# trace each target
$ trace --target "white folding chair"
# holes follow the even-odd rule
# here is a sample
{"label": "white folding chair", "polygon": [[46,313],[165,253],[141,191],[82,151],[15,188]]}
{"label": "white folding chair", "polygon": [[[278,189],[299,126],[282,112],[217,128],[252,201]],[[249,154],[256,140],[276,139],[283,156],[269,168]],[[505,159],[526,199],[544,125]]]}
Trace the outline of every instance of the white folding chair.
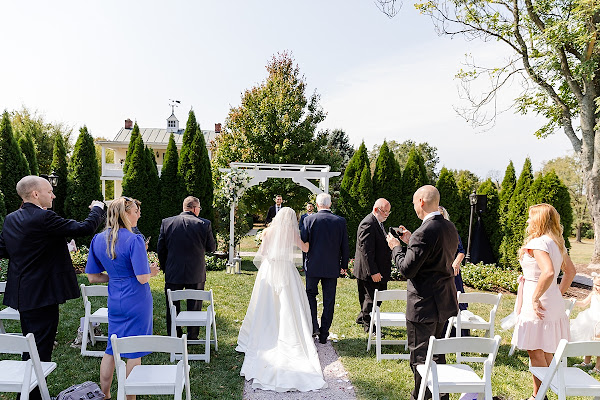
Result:
{"label": "white folding chair", "polygon": [[374,296],[373,309],[371,313],[371,317],[368,336],[367,351],[371,349],[373,327],[376,326],[375,340],[376,348],[376,357],[377,361],[384,359],[403,359],[408,360],[411,355],[402,353],[388,354],[382,354],[381,349],[381,345],[403,345],[406,350],[407,346],[407,340],[390,339],[382,340],[381,332],[383,326],[392,327],[402,327],[406,329],[406,314],[403,312],[382,312],[377,303],[387,301],[407,301],[407,290],[388,290],[380,291],[376,289]]}
{"label": "white folding chair", "polygon": [[[575,298],[571,298],[567,299],[564,299],[565,309],[566,314],[569,318],[574,307],[576,300]],[[513,355],[517,347],[513,344],[511,344],[511,347],[509,351],[508,355],[511,356]],[[513,331],[513,337],[514,337],[516,326],[515,327]]]}
{"label": "white folding chair", "polygon": [[50,397],[46,381],[46,377],[56,368],[57,364],[53,362],[42,362],[40,361],[33,333],[29,333],[25,337],[16,335],[6,334],[0,334],[0,353],[20,354],[27,351],[30,355],[30,359],[26,361],[12,360],[0,360],[0,392],[16,392],[21,394],[21,400],[29,400],[29,394],[36,386],[39,387],[40,393],[43,400],[50,400]]}
{"label": "white folding chair", "polygon": [[87,350],[88,337],[92,345],[95,345],[97,341],[107,341],[108,337],[105,335],[95,335],[94,324],[108,324],[108,311],[107,307],[101,307],[97,309],[92,313],[91,297],[103,297],[107,299],[108,295],[108,287],[104,285],[91,285],[87,286],[82,283],[80,286],[84,304],[85,313],[84,317],[81,350],[81,355],[86,356],[102,357],[106,353],[103,351],[95,350]]}
{"label": "white folding chair", "polygon": [[[187,338],[185,334],[180,338],[167,336],[146,335],[142,336],[135,336],[118,338],[113,333],[111,340],[118,381],[117,400],[125,400],[127,395],[174,395],[174,400],[181,400],[184,386],[186,390],[186,399],[191,400],[187,346]],[[175,365],[152,365],[144,364],[135,366],[127,377],[126,372],[126,363],[121,358],[122,353],[146,352],[181,353],[183,358]]]}
{"label": "white folding chair", "polygon": [[482,317],[467,310],[464,311],[459,309],[458,315],[449,319],[445,337],[449,339],[452,327],[456,327],[456,335],[460,338],[462,329],[479,330],[485,330],[485,336],[489,338],[494,337],[494,330],[495,316],[502,296],[501,293],[496,294],[476,292],[463,293],[459,291],[457,294],[458,302],[470,304],[487,304],[492,306],[490,311],[489,318],[487,321]]}
{"label": "white folding chair", "polygon": [[[427,387],[431,391],[433,400],[439,400],[441,393],[477,393],[483,396],[487,400],[492,400],[491,376],[501,337],[497,335],[493,338],[469,337],[463,337],[443,339],[437,339],[433,336],[430,337],[428,351],[425,364],[417,365],[417,372],[421,375],[422,379],[419,391],[418,400],[424,400]],[[483,353],[489,355],[483,358],[483,378],[479,377],[469,365],[461,364],[437,364],[433,359],[433,354],[441,354],[460,353],[462,352]]]}
{"label": "white folding chair", "polygon": [[600,341],[573,342],[569,342],[565,339],[561,339],[552,361],[549,367],[529,367],[530,372],[542,382],[541,386],[536,395],[536,399],[544,399],[546,393],[549,388],[557,394],[559,400],[565,400],[567,396],[594,396],[596,400],[600,399],[600,382],[581,369],[576,367],[568,367],[567,362],[567,357],[575,357],[591,355],[596,356],[600,356]]}
{"label": "white folding chair", "polygon": [[[18,311],[10,307],[7,307],[0,310],[0,334],[4,334],[7,333],[5,329],[3,324],[3,320],[11,320],[20,321],[20,315]],[[6,289],[6,282],[0,282],[0,293],[4,293]],[[21,333],[16,333],[19,334]]]}
{"label": "white folding chair", "polygon": [[[216,352],[218,349],[216,323],[216,317],[212,289],[208,291],[200,290],[178,290],[172,291],[167,288],[167,295],[171,319],[171,336],[177,337],[177,326],[205,326],[205,335],[204,339],[192,340],[187,341],[188,344],[204,344],[205,348],[204,354],[188,354],[189,360],[203,360],[208,364],[210,361],[210,352],[211,344],[214,344]],[[174,302],[190,299],[204,301],[210,303],[206,311],[181,311],[177,314]],[[181,354],[172,353],[171,357],[171,361],[181,358]],[[214,337],[211,341],[211,329]]]}

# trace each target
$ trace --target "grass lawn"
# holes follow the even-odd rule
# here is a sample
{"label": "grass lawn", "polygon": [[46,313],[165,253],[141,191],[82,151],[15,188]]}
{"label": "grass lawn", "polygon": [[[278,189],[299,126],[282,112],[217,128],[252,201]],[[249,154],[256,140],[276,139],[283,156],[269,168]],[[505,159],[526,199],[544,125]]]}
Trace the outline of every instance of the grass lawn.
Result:
{"label": "grass lawn", "polygon": [[[206,288],[214,291],[216,305],[219,352],[212,351],[211,361],[208,365],[202,361],[191,361],[192,395],[194,399],[242,399],[243,378],[238,375],[244,356],[235,352],[237,334],[243,320],[255,278],[256,270],[249,259],[244,259],[242,275],[229,275],[224,272],[208,272]],[[338,284],[335,315],[331,332],[338,335],[339,341],[333,345],[340,356],[360,399],[407,399],[413,384],[412,375],[407,361],[376,361],[374,345],[370,353],[366,353],[366,333],[354,322],[359,308],[355,280],[339,279]],[[51,396],[71,385],[88,380],[98,382],[100,358],[82,357],[78,349],[68,346],[75,337],[80,318],[83,314],[82,298],[72,300],[61,306],[61,320],[57,339],[59,343],[53,354],[53,359],[58,365],[57,370],[51,374],[48,380]],[[493,386],[494,395],[512,399],[527,398],[531,393],[532,382],[528,369],[528,359],[526,353],[518,352],[512,357],[507,357],[511,332],[496,332],[502,335],[502,343],[494,369]],[[154,334],[166,335],[164,318],[165,302],[163,291],[163,276],[159,275],[150,281],[154,299]],[[497,322],[513,310],[514,295],[504,295],[497,318]],[[168,356],[151,355],[143,358],[144,363],[168,363]],[[390,288],[405,288],[406,282],[390,282]],[[166,399],[168,396],[139,396],[138,399]],[[471,307],[471,311],[487,316],[488,311]],[[16,325],[6,323],[8,332],[18,330]],[[0,399],[13,399],[13,395],[0,395]],[[79,277],[80,283],[88,283],[84,275]],[[389,337],[395,333],[384,329],[384,333]],[[116,377],[112,394],[116,397]],[[102,349],[102,345],[97,345],[94,349]]]}
{"label": "grass lawn", "polygon": [[581,263],[586,264],[590,263],[591,258],[594,248],[594,239],[582,239],[582,243],[577,243],[574,238],[570,238],[571,247],[570,251],[570,255],[574,263]]}

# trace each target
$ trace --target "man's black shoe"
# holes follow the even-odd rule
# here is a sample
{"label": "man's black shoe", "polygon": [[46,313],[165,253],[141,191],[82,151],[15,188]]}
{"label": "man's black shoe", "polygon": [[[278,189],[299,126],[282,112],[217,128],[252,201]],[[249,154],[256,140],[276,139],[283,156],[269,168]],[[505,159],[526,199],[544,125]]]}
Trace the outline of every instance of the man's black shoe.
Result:
{"label": "man's black shoe", "polygon": [[324,344],[328,343],[327,342],[327,338],[325,337],[326,338],[319,337],[319,343]]}

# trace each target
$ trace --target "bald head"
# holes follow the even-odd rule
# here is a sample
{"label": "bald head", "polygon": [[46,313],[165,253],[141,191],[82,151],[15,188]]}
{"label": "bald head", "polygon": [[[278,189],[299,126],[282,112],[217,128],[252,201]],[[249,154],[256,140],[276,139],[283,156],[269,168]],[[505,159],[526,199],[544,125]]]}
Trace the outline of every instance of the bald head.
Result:
{"label": "bald head", "polygon": [[45,187],[49,185],[47,180],[38,176],[31,175],[23,177],[17,184],[16,187],[17,194],[25,201],[30,200],[34,191],[42,191]]}
{"label": "bald head", "polygon": [[429,213],[438,211],[438,208],[440,200],[440,195],[438,189],[431,185],[426,185],[419,188],[414,194],[413,199],[413,203],[415,211],[420,219],[422,219]]}

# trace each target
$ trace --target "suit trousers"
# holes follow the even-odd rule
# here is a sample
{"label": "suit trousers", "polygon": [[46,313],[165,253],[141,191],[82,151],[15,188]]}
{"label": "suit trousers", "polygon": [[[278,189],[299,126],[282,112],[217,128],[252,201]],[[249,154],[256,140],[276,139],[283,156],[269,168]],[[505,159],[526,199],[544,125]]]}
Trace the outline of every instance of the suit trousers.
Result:
{"label": "suit trousers", "polygon": [[[411,400],[417,400],[421,382],[421,377],[416,368],[420,364],[424,364],[427,356],[428,346],[430,336],[434,336],[437,338],[442,338],[444,333],[444,328],[445,322],[416,322],[407,320],[407,334],[408,348],[410,352],[410,365],[414,376],[415,386],[411,394]],[[434,355],[433,360],[439,364],[446,364],[445,355]],[[447,393],[439,395],[441,400],[448,400],[450,396]],[[430,399],[432,395],[428,388],[424,399]]]}
{"label": "suit trousers", "polygon": [[[24,336],[33,332],[39,356],[41,362],[50,362],[59,322],[59,305],[55,304],[26,311],[20,311],[20,317],[21,329]],[[41,395],[37,386],[30,394],[29,400],[36,400],[41,399]],[[24,353],[22,357],[24,361],[28,360],[30,357],[29,353]],[[20,400],[20,394],[16,397]]]}
{"label": "suit trousers", "polygon": [[[165,285],[166,311],[167,336],[171,336],[171,318],[167,293],[167,289],[170,289],[171,291],[187,289],[204,290],[205,282],[194,283],[190,284],[178,284],[165,282]],[[200,311],[202,308],[202,300],[197,300],[187,299],[187,311]],[[193,326],[191,327],[187,327],[188,340],[197,340],[199,333],[199,326]],[[180,301],[174,301],[173,303],[175,306],[177,314],[180,312]],[[183,332],[181,327],[177,327],[177,336],[181,338]]]}
{"label": "suit trousers", "polygon": [[[306,291],[311,311],[313,330],[320,329],[319,338],[321,341],[325,341],[329,335],[329,330],[332,323],[334,311],[336,290],[337,282],[337,278],[307,277],[306,278]],[[323,294],[323,311],[321,317],[321,323],[320,328],[317,318],[317,302],[316,297],[318,294],[318,284],[320,280]]]}
{"label": "suit trousers", "polygon": [[356,323],[363,325],[364,329],[368,332],[371,319],[371,313],[373,305],[374,294],[376,289],[380,291],[387,290],[387,280],[382,280],[379,282],[374,282],[370,277],[365,280],[357,279],[359,302],[361,306],[361,310],[357,316]]}

